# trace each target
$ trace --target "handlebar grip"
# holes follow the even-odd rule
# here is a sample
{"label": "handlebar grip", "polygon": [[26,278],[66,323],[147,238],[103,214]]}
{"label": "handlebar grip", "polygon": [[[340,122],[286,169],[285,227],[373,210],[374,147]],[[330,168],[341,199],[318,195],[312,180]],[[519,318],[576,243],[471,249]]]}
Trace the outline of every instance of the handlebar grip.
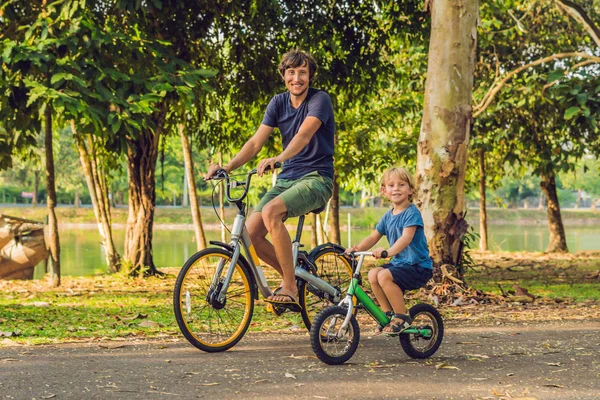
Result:
{"label": "handlebar grip", "polygon": [[[278,162],[277,161],[274,165],[274,169],[281,168],[282,164]],[[272,167],[268,166],[267,167],[265,170],[265,172],[271,170],[271,168]]]}
{"label": "handlebar grip", "polygon": [[387,258],[388,256],[388,252],[384,250],[381,254],[382,259],[383,258]]}

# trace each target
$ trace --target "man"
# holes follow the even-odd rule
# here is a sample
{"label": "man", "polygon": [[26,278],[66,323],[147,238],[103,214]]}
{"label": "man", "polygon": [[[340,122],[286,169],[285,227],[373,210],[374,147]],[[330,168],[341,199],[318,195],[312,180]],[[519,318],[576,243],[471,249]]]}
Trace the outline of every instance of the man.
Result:
{"label": "man", "polygon": [[[204,179],[210,179],[221,167],[229,173],[252,159],[257,155],[276,127],[280,129],[283,145],[283,152],[275,157],[263,159],[258,163],[257,172],[261,177],[269,166],[272,170],[277,162],[283,165],[275,187],[265,194],[247,221],[247,229],[259,257],[282,275],[282,283],[266,301],[283,305],[298,305],[298,292],[295,281],[291,238],[284,224],[287,218],[303,215],[326,204],[331,195],[333,186],[333,153],[335,125],[331,99],[326,92],[311,87],[317,68],[315,60],[307,53],[296,49],[283,55],[279,71],[288,91],[272,98],[266,110],[262,123],[252,138],[248,140],[237,155],[224,167],[212,163]],[[266,238],[267,232],[271,235],[273,245]]]}

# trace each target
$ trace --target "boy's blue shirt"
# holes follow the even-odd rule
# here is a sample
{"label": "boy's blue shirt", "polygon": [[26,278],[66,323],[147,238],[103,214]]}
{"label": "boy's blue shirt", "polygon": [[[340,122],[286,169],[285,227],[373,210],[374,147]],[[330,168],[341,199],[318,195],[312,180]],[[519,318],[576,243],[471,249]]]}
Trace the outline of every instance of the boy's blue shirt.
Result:
{"label": "boy's blue shirt", "polygon": [[379,233],[386,236],[391,247],[401,236],[405,227],[416,226],[417,228],[413,238],[409,245],[392,259],[391,263],[395,265],[417,265],[423,268],[433,269],[432,261],[430,257],[427,243],[424,231],[424,223],[420,212],[414,204],[410,204],[405,210],[394,216],[391,209],[385,214],[377,225],[376,228]]}

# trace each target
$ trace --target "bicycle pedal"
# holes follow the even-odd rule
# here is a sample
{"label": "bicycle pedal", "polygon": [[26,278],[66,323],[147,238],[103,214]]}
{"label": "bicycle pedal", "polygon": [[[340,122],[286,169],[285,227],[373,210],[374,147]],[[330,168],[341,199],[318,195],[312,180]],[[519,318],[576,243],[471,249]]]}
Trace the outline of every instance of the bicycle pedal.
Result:
{"label": "bicycle pedal", "polygon": [[283,307],[274,306],[273,304],[269,303],[267,303],[266,308],[267,312],[270,312],[277,316],[279,316],[283,314],[283,313],[287,310]]}

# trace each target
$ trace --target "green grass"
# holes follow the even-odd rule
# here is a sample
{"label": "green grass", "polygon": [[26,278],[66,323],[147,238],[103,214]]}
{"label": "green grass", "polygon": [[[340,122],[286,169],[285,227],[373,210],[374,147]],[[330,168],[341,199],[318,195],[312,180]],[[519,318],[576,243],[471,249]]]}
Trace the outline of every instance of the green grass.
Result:
{"label": "green grass", "polygon": [[[180,335],[173,313],[172,300],[173,277],[140,279],[124,278],[118,275],[82,278],[63,278],[63,285],[58,289],[48,289],[41,281],[19,282],[3,282],[2,290],[4,294],[0,298],[0,332],[17,334],[12,339],[18,342],[34,344],[83,339],[131,337],[158,338],[167,336]],[[266,311],[265,304],[262,300],[255,303],[255,309],[249,331],[279,330],[293,327],[304,328],[300,314],[290,312],[278,318]],[[146,321],[157,323],[150,327],[139,326]]]}

